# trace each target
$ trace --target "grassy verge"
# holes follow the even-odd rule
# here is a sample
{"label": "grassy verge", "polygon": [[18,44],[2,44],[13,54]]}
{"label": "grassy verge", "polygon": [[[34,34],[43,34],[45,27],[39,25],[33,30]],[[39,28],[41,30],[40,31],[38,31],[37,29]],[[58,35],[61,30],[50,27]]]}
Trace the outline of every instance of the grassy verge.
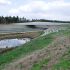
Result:
{"label": "grassy verge", "polygon": [[[64,57],[60,57],[62,58],[58,60],[60,60],[58,64],[53,65],[53,66],[52,70],[70,70],[70,48],[68,52],[64,52],[67,53],[62,56]],[[46,68],[49,60],[46,59],[45,61],[43,58],[43,60],[37,63],[33,64],[32,69],[30,70],[44,70],[42,69],[44,64],[45,66],[46,64]],[[51,34],[52,37],[59,36],[69,36],[70,34],[70,30],[62,30],[57,33],[57,32]],[[65,57],[67,58],[64,58]]]}
{"label": "grassy verge", "polygon": [[35,51],[36,50],[41,49],[45,47],[52,42],[53,38],[50,34],[49,35],[42,37],[38,37],[40,38],[35,39],[28,43],[13,50],[0,55],[0,67],[7,63],[12,61],[12,60],[17,58],[21,56],[22,54],[24,56],[30,53]]}
{"label": "grassy verge", "polygon": [[34,64],[33,65],[31,69],[32,70],[40,70],[44,67],[47,66],[47,65],[49,61],[49,59],[44,59],[39,62]]}
{"label": "grassy verge", "polygon": [[[70,48],[69,51],[65,54],[64,55],[60,60],[60,62],[53,66],[52,70],[70,70]],[[65,59],[65,57],[66,57],[66,58]]]}
{"label": "grassy verge", "polygon": [[[70,52],[70,48],[68,48],[69,50],[66,52],[65,53],[63,56],[64,57],[61,57],[60,61],[58,61],[60,62],[54,65],[53,66],[52,70],[70,70]],[[62,36],[60,35],[69,36],[70,38],[70,29],[69,28],[66,30],[62,30],[58,32],[60,33],[55,33],[55,35]]]}

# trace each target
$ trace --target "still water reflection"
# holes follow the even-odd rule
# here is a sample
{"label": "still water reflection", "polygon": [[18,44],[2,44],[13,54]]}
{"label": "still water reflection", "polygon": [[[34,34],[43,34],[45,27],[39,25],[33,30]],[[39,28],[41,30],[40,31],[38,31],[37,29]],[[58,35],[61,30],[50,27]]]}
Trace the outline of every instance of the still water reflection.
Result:
{"label": "still water reflection", "polygon": [[8,47],[8,48],[12,47],[19,46],[26,43],[27,42],[31,41],[30,40],[29,38],[17,39],[18,38],[14,39],[9,39],[1,40],[0,43],[0,48],[4,48]]}

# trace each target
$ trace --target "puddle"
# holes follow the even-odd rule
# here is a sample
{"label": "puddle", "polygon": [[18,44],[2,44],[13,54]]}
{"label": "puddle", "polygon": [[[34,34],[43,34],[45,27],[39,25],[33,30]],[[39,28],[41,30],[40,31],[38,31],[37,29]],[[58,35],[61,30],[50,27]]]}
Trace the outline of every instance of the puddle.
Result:
{"label": "puddle", "polygon": [[30,38],[16,39],[18,38],[14,39],[8,39],[0,40],[0,48],[7,48],[5,47],[9,48],[19,46],[26,43],[30,41]]}

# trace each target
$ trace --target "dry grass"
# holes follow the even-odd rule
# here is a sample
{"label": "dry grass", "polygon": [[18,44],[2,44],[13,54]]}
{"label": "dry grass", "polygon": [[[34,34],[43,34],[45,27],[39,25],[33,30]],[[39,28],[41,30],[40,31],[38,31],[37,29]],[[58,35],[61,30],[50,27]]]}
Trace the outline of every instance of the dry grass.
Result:
{"label": "dry grass", "polygon": [[19,38],[34,38],[40,36],[42,33],[42,31],[37,31],[35,32],[26,32],[20,33],[16,33],[4,34],[0,34],[0,39],[3,40],[1,39],[6,39]]}

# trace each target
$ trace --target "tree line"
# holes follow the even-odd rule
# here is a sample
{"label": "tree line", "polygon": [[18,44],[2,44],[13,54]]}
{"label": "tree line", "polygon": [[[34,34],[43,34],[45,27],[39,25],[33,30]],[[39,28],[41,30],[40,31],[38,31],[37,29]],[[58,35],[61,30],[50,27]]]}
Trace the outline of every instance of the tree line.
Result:
{"label": "tree line", "polygon": [[1,16],[0,17],[0,24],[5,24],[16,23],[29,22],[29,20],[23,17],[21,18],[17,16],[11,16],[13,17],[9,16],[5,16],[7,17]]}
{"label": "tree line", "polygon": [[9,16],[3,17],[5,16],[0,16],[0,24],[7,24],[14,23],[18,23],[31,22],[50,22],[63,23],[70,23],[70,21],[65,21],[53,20],[41,19],[34,19],[30,20],[25,18],[26,17],[21,17],[23,18],[16,16]]}
{"label": "tree line", "polygon": [[61,23],[70,23],[70,21],[65,21],[57,20],[53,20],[41,19],[32,19],[32,22],[50,22]]}

